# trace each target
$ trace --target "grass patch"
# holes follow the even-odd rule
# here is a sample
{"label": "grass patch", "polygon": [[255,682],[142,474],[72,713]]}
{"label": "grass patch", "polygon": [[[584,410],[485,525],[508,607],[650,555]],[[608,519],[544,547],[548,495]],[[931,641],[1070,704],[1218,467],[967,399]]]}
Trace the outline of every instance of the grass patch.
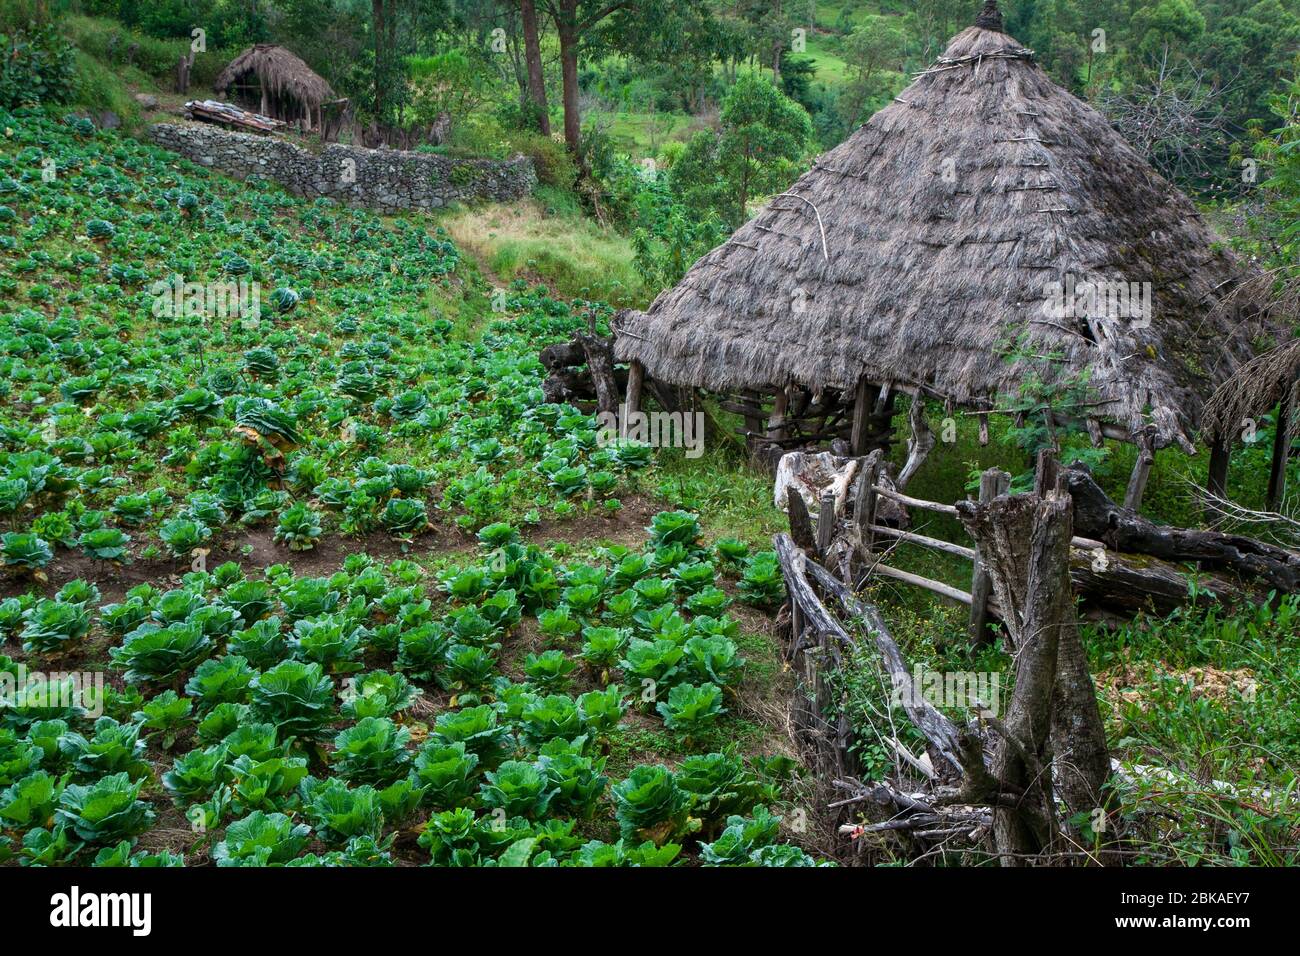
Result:
{"label": "grass patch", "polygon": [[587,118],[604,129],[618,150],[627,153],[635,159],[647,156],[656,156],[663,144],[674,140],[685,141],[696,119],[685,113],[678,113],[626,111],[592,111]]}
{"label": "grass patch", "polygon": [[841,84],[847,82],[849,71],[848,63],[828,49],[824,39],[812,33],[806,37],[806,50],[800,55],[812,60],[816,69],[815,80],[826,83]]}
{"label": "grass patch", "polygon": [[140,121],[140,110],[123,81],[123,74],[140,72],[129,68],[111,68],[98,59],[82,50],[77,50],[76,55],[76,90],[74,106],[87,110],[97,115],[110,110],[119,117],[127,130],[135,130]]}
{"label": "grass patch", "polygon": [[504,282],[519,278],[544,282],[561,296],[605,299],[616,307],[643,307],[652,298],[635,264],[630,242],[612,230],[603,229],[583,216],[562,192],[541,191],[539,197],[515,203],[460,209],[441,221],[459,247],[471,251],[482,264]]}
{"label": "grass patch", "polygon": [[732,537],[745,541],[753,549],[770,549],[772,534],[789,527],[785,515],[773,505],[771,478],[754,470],[732,448],[707,443],[705,453],[697,459],[687,459],[681,451],[661,451],[657,459],[659,470],[658,495],[676,507],[698,511],[707,538]]}

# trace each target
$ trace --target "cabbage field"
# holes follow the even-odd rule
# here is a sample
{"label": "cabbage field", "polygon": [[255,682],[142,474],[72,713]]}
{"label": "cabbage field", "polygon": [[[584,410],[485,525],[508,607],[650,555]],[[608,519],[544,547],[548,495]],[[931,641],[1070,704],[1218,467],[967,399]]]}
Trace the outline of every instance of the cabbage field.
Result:
{"label": "cabbage field", "polygon": [[[389,219],[222,178],[142,143],[36,109],[0,114],[0,518],[3,531],[0,634],[0,864],[113,866],[382,865],[514,866],[819,865],[799,844],[794,763],[758,731],[739,693],[768,647],[761,633],[784,590],[774,556],[732,539],[705,542],[697,515],[649,505],[655,453],[647,445],[598,442],[594,416],[543,401],[538,349],[590,325],[607,332],[606,305],[555,300],[540,289],[487,287],[441,230],[416,217]],[[185,285],[262,290],[259,310],[214,308]]]}

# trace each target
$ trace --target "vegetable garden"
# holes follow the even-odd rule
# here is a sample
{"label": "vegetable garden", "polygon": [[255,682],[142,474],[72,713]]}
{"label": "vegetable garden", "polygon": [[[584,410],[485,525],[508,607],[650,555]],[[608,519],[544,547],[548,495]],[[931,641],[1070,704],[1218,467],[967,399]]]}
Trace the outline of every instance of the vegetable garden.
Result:
{"label": "vegetable garden", "polygon": [[[646,476],[657,468],[649,446],[599,442],[593,415],[542,401],[539,346],[592,326],[607,333],[608,306],[556,300],[537,288],[488,289],[440,228],[289,197],[265,184],[228,182],[146,145],[35,109],[0,114],[0,522],[4,527],[0,643],[0,862],[34,865],[529,865],[534,866],[819,865],[797,842],[794,763],[757,730],[737,691],[757,670],[776,670],[759,630],[784,589],[775,556],[735,540],[705,541],[696,515],[647,507]],[[253,281],[266,290],[259,314],[214,315],[199,303],[159,315],[174,275],[207,285]]]}

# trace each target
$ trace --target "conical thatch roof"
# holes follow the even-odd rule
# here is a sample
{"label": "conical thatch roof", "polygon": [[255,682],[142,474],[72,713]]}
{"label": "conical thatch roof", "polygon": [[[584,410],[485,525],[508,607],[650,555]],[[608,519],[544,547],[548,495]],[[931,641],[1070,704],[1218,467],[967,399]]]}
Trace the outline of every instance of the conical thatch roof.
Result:
{"label": "conical thatch roof", "polygon": [[[619,359],[641,361],[650,376],[673,383],[721,390],[778,388],[788,383],[852,390],[860,377],[981,409],[997,409],[999,396],[1014,393],[1038,361],[1008,359],[1008,347],[1025,331],[1030,352],[1063,356],[1063,375],[1087,374],[1098,401],[1078,414],[1119,425],[1133,435],[1153,422],[1160,447],[1175,440],[1189,449],[1204,397],[1252,355],[1255,311],[1243,296],[1216,310],[1244,274],[1188,199],[1149,168],[1097,111],[1054,84],[1018,42],[1001,32],[995,4],[988,4],[979,23],[958,35],[938,63],[720,246],[699,260],[676,287],[662,293],[646,312],[620,312],[616,345]],[[1078,309],[1085,315],[1048,314],[1048,284],[1091,282],[1151,283],[1150,326]]]}
{"label": "conical thatch roof", "polygon": [[214,90],[221,94],[238,84],[260,85],[272,100],[291,100],[316,112],[324,103],[337,99],[337,95],[323,78],[311,70],[305,62],[286,48],[270,44],[257,44],[245,50],[224,68],[214,83]]}

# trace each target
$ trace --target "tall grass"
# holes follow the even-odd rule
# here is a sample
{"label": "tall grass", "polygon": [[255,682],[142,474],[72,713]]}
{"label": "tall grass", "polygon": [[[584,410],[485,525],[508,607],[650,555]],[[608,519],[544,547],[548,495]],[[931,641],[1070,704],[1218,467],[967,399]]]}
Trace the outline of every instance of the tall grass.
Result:
{"label": "tall grass", "polygon": [[506,205],[476,206],[453,211],[442,222],[459,247],[470,251],[484,267],[504,282],[519,278],[546,283],[560,296],[606,300],[616,307],[639,307],[647,304],[651,296],[635,264],[631,243],[613,230],[604,229],[583,216],[573,200],[562,191],[539,189],[536,198]]}

